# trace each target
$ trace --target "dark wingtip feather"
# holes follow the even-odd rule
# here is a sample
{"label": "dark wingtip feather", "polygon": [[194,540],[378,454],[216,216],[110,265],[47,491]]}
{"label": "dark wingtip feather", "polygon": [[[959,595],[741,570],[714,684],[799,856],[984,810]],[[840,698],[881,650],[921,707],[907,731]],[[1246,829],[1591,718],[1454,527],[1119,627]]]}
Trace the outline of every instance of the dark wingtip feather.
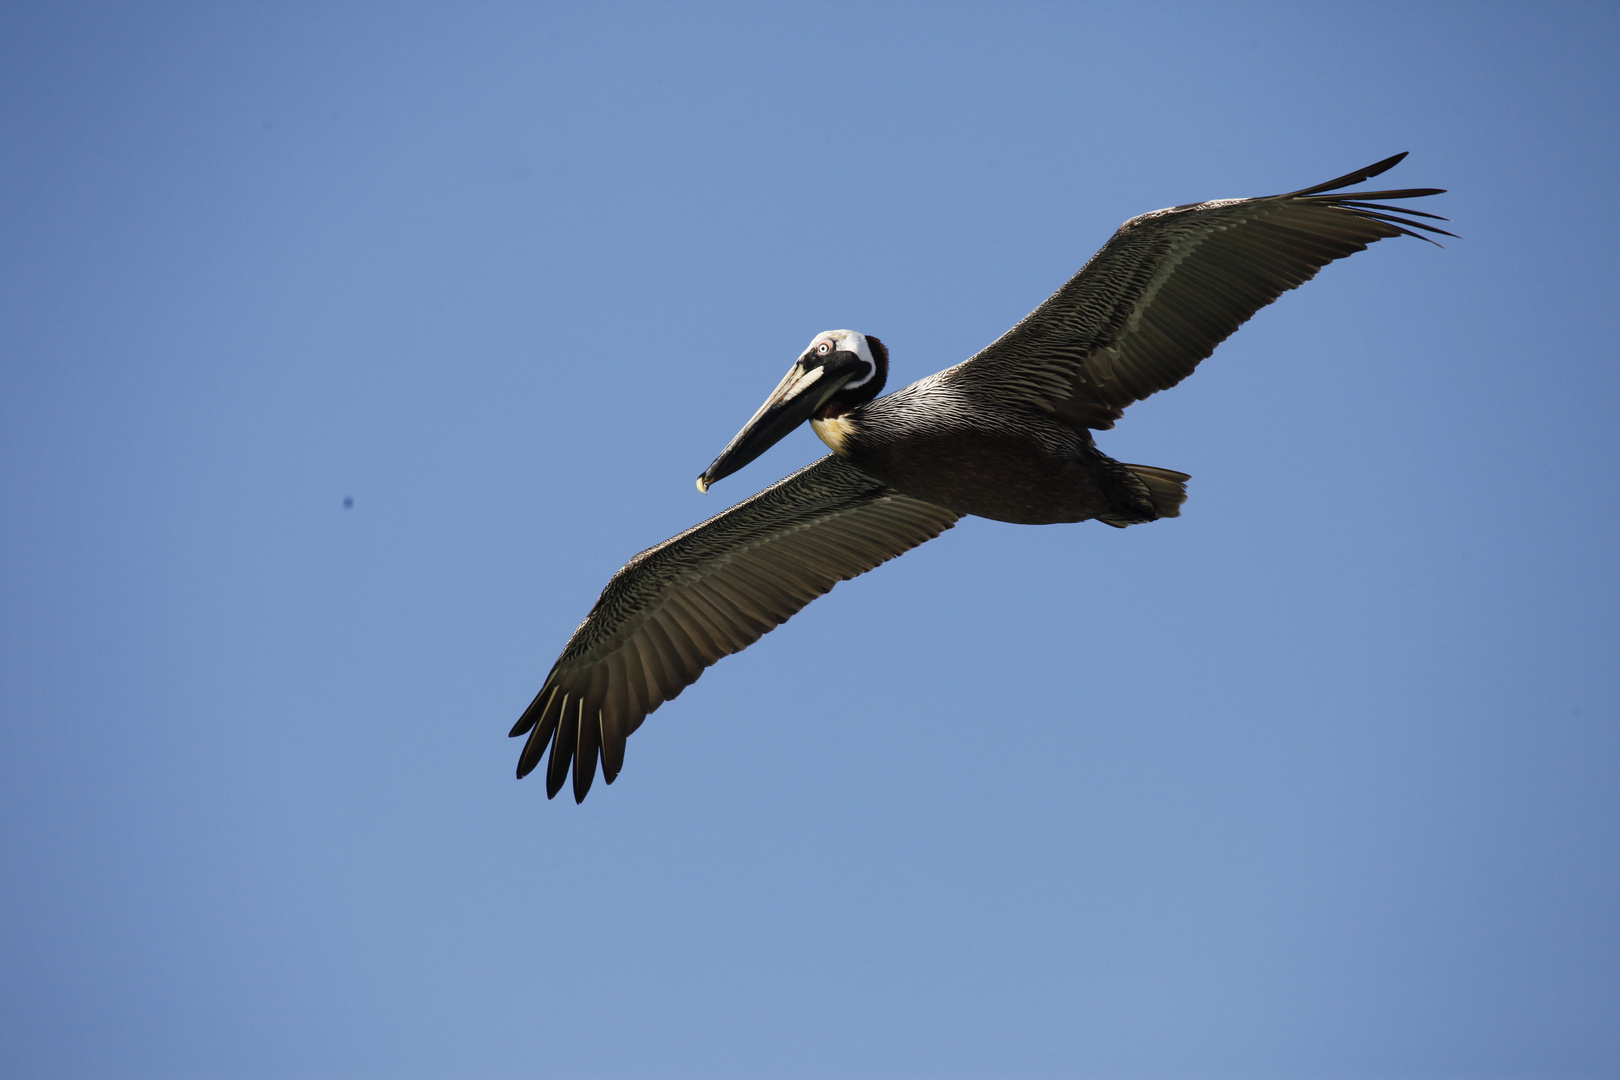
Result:
{"label": "dark wingtip feather", "polygon": [[582,803],[592,785],[595,778],[600,747],[599,721],[587,718],[581,721],[579,742],[575,750],[573,768],[573,791],[576,804]]}
{"label": "dark wingtip feather", "polygon": [[1402,151],[1367,167],[1363,172],[1364,178],[1371,178],[1391,169],[1409,155],[1410,151]]}
{"label": "dark wingtip feather", "polygon": [[1409,153],[1404,151],[1361,169],[1311,187],[1287,194],[1296,197],[1330,191],[1360,183],[1389,170],[1402,161]]}
{"label": "dark wingtip feather", "polygon": [[1396,225],[1419,229],[1457,239],[1456,235],[1445,230],[1401,217],[1388,214],[1362,210],[1358,212],[1364,216]]}
{"label": "dark wingtip feather", "polygon": [[518,737],[530,731],[538,721],[543,711],[543,701],[547,696],[547,692],[551,688],[547,685],[543,685],[540,691],[509,732],[509,738]]}
{"label": "dark wingtip feather", "polygon": [[576,747],[579,723],[578,716],[580,710],[571,700],[565,707],[565,713],[573,713],[561,717],[556,727],[546,773],[548,798],[554,798],[562,788],[567,778]]}
{"label": "dark wingtip feather", "polygon": [[528,740],[520,754],[517,770],[517,778],[522,779],[535,769],[553,736],[560,712],[568,697],[560,688],[549,681],[519,722],[520,728],[531,728]]}
{"label": "dark wingtip feather", "polygon": [[617,725],[607,723],[605,717],[602,738],[601,756],[602,774],[605,783],[611,785],[622,769],[627,738]]}
{"label": "dark wingtip feather", "polygon": [[[1336,201],[1336,205],[1389,212],[1427,218],[1432,220],[1449,221],[1450,219],[1443,216],[1404,207],[1391,206],[1379,203],[1368,202],[1345,197]],[[1417,194],[1429,195],[1444,193],[1444,189],[1417,189]],[[1353,193],[1359,196],[1364,193]],[[1415,193],[1407,193],[1409,197]]]}
{"label": "dark wingtip feather", "polygon": [[1447,193],[1448,189],[1425,188],[1348,191],[1337,194],[1326,194],[1309,197],[1332,202],[1339,202],[1347,200],[1395,200],[1429,196]]}
{"label": "dark wingtip feather", "polygon": [[548,723],[544,721],[532,730],[519,758],[516,776],[521,780],[535,769],[544,755],[546,747],[551,738],[555,720],[554,718]]}
{"label": "dark wingtip feather", "polygon": [[543,682],[539,691],[509,733],[509,737],[516,737],[526,733],[540,721],[545,710],[544,703],[549,700],[549,693],[555,689],[554,678],[556,674],[556,665]]}

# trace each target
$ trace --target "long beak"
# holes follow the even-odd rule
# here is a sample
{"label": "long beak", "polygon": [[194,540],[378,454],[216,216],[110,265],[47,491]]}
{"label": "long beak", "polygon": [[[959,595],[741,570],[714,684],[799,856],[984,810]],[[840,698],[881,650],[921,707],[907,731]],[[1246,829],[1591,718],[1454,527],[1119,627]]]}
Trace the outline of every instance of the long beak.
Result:
{"label": "long beak", "polygon": [[712,483],[741,469],[810,417],[854,375],[854,371],[835,372],[823,366],[807,367],[802,359],[795,363],[776,389],[748,422],[697,480],[698,491],[706,493]]}

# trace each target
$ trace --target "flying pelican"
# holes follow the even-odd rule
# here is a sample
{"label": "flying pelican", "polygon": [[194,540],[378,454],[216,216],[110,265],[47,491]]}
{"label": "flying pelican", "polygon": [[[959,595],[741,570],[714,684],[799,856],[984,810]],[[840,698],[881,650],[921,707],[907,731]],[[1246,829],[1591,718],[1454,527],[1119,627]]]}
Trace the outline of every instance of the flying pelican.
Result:
{"label": "flying pelican", "polygon": [[741,651],[833,587],[937,536],[966,514],[1028,525],[1097,520],[1119,528],[1180,515],[1187,473],[1119,462],[1097,450],[1091,431],[1111,429],[1127,406],[1178,383],[1261,307],[1313,277],[1321,267],[1385,238],[1449,232],[1411,218],[1446,219],[1379,201],[1441,194],[1433,188],[1341,192],[1397,165],[1403,153],[1327,182],[1283,195],[1187,204],[1129,219],[1075,276],[1018,324],[972,358],[883,397],[889,351],[875,336],[838,329],[817,335],[762,406],[697,480],[700,491],[745,466],[805,420],[834,452],[715,517],[635,556],[611,579],[510,734],[527,737],[516,768],[519,779],[535,769],[548,745],[547,794],[555,798],[572,770],[575,801],[585,799],[599,760],[609,785],[622,769],[626,739],[658,705],[676,696],[721,657]]}

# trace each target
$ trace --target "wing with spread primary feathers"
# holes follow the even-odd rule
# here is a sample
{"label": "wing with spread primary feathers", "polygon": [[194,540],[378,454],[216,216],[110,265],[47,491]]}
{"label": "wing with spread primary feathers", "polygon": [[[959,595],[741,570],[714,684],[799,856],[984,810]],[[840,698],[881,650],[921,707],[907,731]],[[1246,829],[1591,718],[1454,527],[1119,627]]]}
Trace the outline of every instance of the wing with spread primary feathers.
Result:
{"label": "wing with spread primary feathers", "polygon": [[835,456],[828,456],[713,518],[633,558],[613,578],[568,643],[540,691],[510,734],[529,734],[516,771],[520,778],[534,769],[550,743],[547,796],[556,796],[572,767],[575,799],[582,801],[594,780],[598,756],[609,784],[622,767],[626,738],[663,702],[676,696],[721,657],[741,651],[830,589],[940,534],[960,517],[952,511],[898,493]]}
{"label": "wing with spread primary feathers", "polygon": [[1126,222],[1095,256],[1051,298],[982,352],[941,375],[968,385],[985,399],[1030,403],[1082,428],[1110,429],[1128,405],[1177,384],[1256,311],[1311,278],[1327,263],[1365,249],[1371,242],[1401,235],[1420,236],[1412,229],[1454,235],[1410,218],[1445,219],[1378,201],[1441,194],[1440,188],[1330,193],[1379,175],[1407,156],[1403,153],[1323,184],[1284,195],[1193,204],[1146,214]]}

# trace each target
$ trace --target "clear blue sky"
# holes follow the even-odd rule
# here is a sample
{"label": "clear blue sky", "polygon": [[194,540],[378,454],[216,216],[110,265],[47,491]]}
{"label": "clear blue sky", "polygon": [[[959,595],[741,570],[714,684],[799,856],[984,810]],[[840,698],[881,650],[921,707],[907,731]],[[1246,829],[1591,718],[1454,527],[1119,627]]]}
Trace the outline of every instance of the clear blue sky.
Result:
{"label": "clear blue sky", "polygon": [[[27,4],[0,13],[0,1073],[16,1078],[997,1077],[1609,1078],[1620,1071],[1620,799],[1616,289],[1620,17],[1611,5],[712,6]],[[887,341],[897,386],[971,355],[1060,285],[1127,216],[1172,204],[1298,189],[1405,149],[1391,184],[1451,188],[1423,208],[1453,217],[1460,241],[1379,243],[1263,312],[1184,385],[1132,409],[1104,450],[1194,476],[1184,517],[1127,530],[973,522],[832,594],[665,706],[632,738],[623,775],[579,807],[514,778],[509,727],[607,578],[624,560],[822,453],[806,430],[703,497],[692,484],[816,331],[851,326]]]}

